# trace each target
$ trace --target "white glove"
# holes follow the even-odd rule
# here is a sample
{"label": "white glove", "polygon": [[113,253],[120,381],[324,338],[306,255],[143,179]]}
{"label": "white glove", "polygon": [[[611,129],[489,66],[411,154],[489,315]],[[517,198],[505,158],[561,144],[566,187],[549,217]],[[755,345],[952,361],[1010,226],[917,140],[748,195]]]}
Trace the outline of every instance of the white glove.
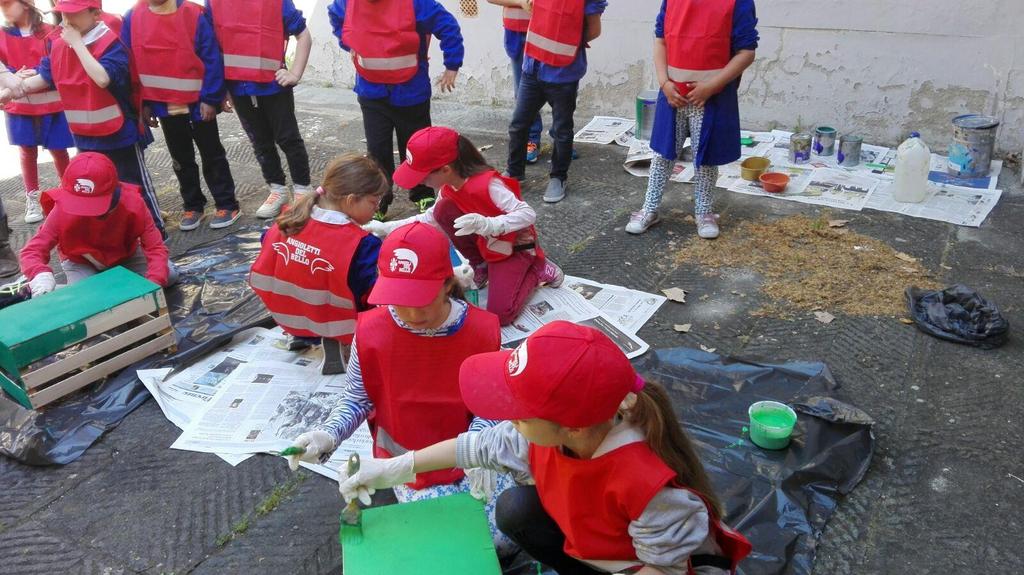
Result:
{"label": "white glove", "polygon": [[339,490],[347,504],[357,498],[366,505],[371,505],[370,496],[378,489],[383,489],[410,482],[415,481],[414,464],[414,452],[410,451],[400,456],[386,459],[365,459],[360,462],[360,470],[353,476],[349,477],[346,465],[342,465],[339,471]]}
{"label": "white glove", "polygon": [[472,266],[466,263],[454,269],[454,274],[460,286],[465,290],[475,289],[476,287],[474,282],[475,278],[475,274]]}
{"label": "white glove", "polygon": [[463,236],[476,234],[488,237],[498,236],[504,234],[504,225],[500,218],[496,217],[486,217],[480,214],[470,213],[459,217],[454,222],[454,226],[456,230],[455,236]]}
{"label": "white glove", "polygon": [[469,482],[470,490],[470,494],[478,500],[486,502],[492,497],[497,487],[498,472],[490,469],[482,468],[473,468],[471,469],[466,469],[465,473]]}
{"label": "white glove", "polygon": [[383,222],[375,220],[372,220],[361,227],[366,231],[380,238],[384,238],[404,223],[404,220],[393,221],[389,222]]}
{"label": "white glove", "polygon": [[293,447],[300,447],[305,449],[305,453],[298,455],[293,455],[288,457],[289,468],[293,471],[297,471],[300,461],[315,464],[322,462],[322,456],[332,453],[336,447],[333,437],[327,432],[320,430],[314,430],[302,434],[297,437],[293,443]]}
{"label": "white glove", "polygon": [[29,283],[32,296],[35,297],[51,292],[56,288],[56,282],[53,273],[49,272],[41,272],[34,277]]}

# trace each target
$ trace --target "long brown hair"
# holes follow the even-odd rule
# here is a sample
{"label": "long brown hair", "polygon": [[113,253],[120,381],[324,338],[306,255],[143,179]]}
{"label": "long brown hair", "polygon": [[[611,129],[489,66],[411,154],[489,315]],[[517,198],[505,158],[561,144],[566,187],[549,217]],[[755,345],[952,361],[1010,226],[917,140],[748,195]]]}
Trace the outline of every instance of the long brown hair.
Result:
{"label": "long brown hair", "polygon": [[309,193],[275,220],[284,236],[290,236],[299,233],[310,219],[313,208],[320,201],[322,188],[324,198],[328,198],[332,204],[340,206],[347,195],[359,199],[369,196],[381,196],[389,190],[390,186],[384,173],[373,159],[353,153],[347,153],[334,158],[325,170],[320,188],[314,193]]}
{"label": "long brown hair", "polygon": [[483,172],[494,170],[487,162],[478,149],[469,139],[459,134],[458,143],[458,157],[450,165],[455,172],[462,178],[468,178]]}
{"label": "long brown hair", "polygon": [[675,481],[702,494],[710,505],[716,517],[722,517],[723,508],[714,491],[692,441],[683,429],[675,412],[665,389],[657,384],[648,381],[640,392],[636,393],[637,399],[634,405],[624,412],[624,416],[629,422],[643,430],[648,444],[658,457],[668,465],[676,474]]}
{"label": "long brown hair", "polygon": [[[18,3],[22,5],[29,13],[29,23],[31,34],[36,35],[39,33],[44,21],[42,12],[32,3],[25,0],[18,0]],[[5,22],[5,28],[12,30],[18,27],[15,22]]]}

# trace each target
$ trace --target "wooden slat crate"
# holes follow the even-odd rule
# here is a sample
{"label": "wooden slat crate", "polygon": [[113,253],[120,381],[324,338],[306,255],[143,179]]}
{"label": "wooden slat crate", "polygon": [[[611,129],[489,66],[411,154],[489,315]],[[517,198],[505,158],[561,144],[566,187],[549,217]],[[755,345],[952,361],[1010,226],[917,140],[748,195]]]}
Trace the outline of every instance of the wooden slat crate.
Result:
{"label": "wooden slat crate", "polygon": [[[161,350],[173,348],[175,341],[162,288],[127,269],[116,267],[45,295],[0,310],[0,386],[21,405],[29,409],[41,407]],[[58,353],[56,361],[40,362]]]}

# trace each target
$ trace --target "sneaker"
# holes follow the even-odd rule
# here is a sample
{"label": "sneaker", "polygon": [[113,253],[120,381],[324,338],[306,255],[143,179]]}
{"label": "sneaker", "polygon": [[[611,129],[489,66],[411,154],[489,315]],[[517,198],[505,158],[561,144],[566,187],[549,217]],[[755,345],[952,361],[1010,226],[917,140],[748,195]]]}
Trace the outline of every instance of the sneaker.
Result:
{"label": "sneaker", "polygon": [[345,366],[344,355],[341,349],[341,345],[338,340],[330,338],[323,338],[322,342],[324,354],[320,367],[322,375],[333,375],[345,373]]}
{"label": "sneaker", "polygon": [[697,226],[698,236],[704,239],[713,239],[718,237],[720,232],[718,221],[719,217],[718,214],[704,214],[697,217]]}
{"label": "sneaker", "polygon": [[415,201],[414,203],[418,208],[420,214],[424,213],[433,206],[436,202],[436,197],[428,197]]}
{"label": "sneaker", "polygon": [[539,282],[540,283],[552,288],[557,288],[561,286],[564,280],[564,273],[560,267],[549,259],[546,259],[543,270],[542,271],[538,278]]}
{"label": "sneaker", "polygon": [[654,225],[660,222],[660,218],[656,212],[650,212],[642,209],[631,214],[630,219],[625,228],[626,232],[632,234],[642,234]]}
{"label": "sneaker", "polygon": [[26,194],[26,206],[24,218],[24,223],[36,223],[43,220],[44,216],[40,200],[41,191],[33,191]]}
{"label": "sneaker", "polygon": [[203,211],[193,210],[186,210],[183,215],[181,220],[178,226],[180,231],[190,231],[199,227],[203,215]]}
{"label": "sneaker", "polygon": [[293,184],[293,191],[294,201],[297,202],[302,198],[313,192],[308,185],[303,185]]}
{"label": "sneaker", "polygon": [[488,267],[486,263],[474,268],[474,283],[477,290],[482,289],[488,284]]}
{"label": "sneaker", "polygon": [[546,190],[543,196],[543,201],[549,203],[555,203],[559,202],[565,198],[566,192],[567,184],[558,178],[551,178],[548,183]]}
{"label": "sneaker", "polygon": [[277,184],[270,184],[270,193],[262,205],[256,211],[256,217],[264,219],[274,218],[279,214],[283,206],[288,200],[288,191],[283,185]]}
{"label": "sneaker", "polygon": [[315,338],[296,336],[290,334],[286,334],[285,348],[289,351],[297,351],[309,348],[319,342],[319,338]]}
{"label": "sneaker", "polygon": [[209,224],[209,227],[213,229],[219,229],[227,227],[235,223],[240,218],[240,210],[236,209],[234,210],[218,209]]}
{"label": "sneaker", "polygon": [[538,161],[540,153],[540,148],[538,142],[528,142],[526,148],[526,164],[534,164]]}

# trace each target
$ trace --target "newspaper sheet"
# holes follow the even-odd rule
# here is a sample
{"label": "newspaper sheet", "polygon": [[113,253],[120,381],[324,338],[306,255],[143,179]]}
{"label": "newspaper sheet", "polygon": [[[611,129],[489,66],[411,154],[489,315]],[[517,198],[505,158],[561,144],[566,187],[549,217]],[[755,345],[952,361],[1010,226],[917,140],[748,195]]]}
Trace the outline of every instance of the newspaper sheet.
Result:
{"label": "newspaper sheet", "polygon": [[873,209],[946,222],[962,226],[979,227],[987,217],[1001,197],[1001,190],[980,189],[949,185],[936,185],[924,201],[919,203],[905,203],[894,200],[891,191],[892,184],[886,184],[879,187],[872,195],[865,207]]}
{"label": "newspaper sheet", "polygon": [[1002,169],[1002,160],[993,160],[989,174],[983,177],[969,178],[955,176],[948,173],[948,157],[932,153],[931,158],[929,180],[938,184],[942,184],[968,188],[996,190],[998,183],[998,178]]}
{"label": "newspaper sheet", "polygon": [[642,177],[649,177],[650,167],[650,163],[654,156],[654,152],[650,147],[648,142],[634,138],[630,142],[626,157],[623,166],[625,170],[633,176]]}
{"label": "newspaper sheet", "polygon": [[556,289],[545,287],[538,288],[528,301],[520,315],[509,325],[501,328],[501,342],[504,347],[515,347],[528,336],[547,323],[558,320],[563,320],[595,328],[603,332],[611,338],[630,359],[643,354],[649,349],[648,344],[619,327],[615,322],[604,314],[581,295],[564,286]]}
{"label": "newspaper sheet", "polygon": [[635,120],[616,117],[595,116],[589,123],[574,136],[574,142],[583,143],[608,144],[614,142],[628,131],[634,128],[635,124]]}
{"label": "newspaper sheet", "polygon": [[360,456],[361,460],[373,459],[373,441],[367,424],[363,422],[350,437],[339,445],[328,461],[322,464],[312,464],[301,461],[300,466],[333,480],[337,480],[342,466],[346,465],[350,454],[354,452]]}
{"label": "newspaper sheet", "polygon": [[666,300],[664,296],[642,292],[619,286],[598,283],[587,279],[566,275],[563,286],[578,293],[619,326],[623,331],[635,335],[639,330],[654,314]]}
{"label": "newspaper sheet", "polygon": [[803,194],[810,182],[814,169],[807,166],[772,165],[772,171],[784,173],[790,177],[790,181],[783,193],[770,193],[765,191],[760,181],[749,181],[738,177],[730,178],[731,183],[728,189],[734,192],[750,195],[757,195],[798,201],[802,201]]}
{"label": "newspaper sheet", "polygon": [[247,453],[277,451],[289,446],[294,438],[327,418],[335,403],[339,400],[345,385],[344,375],[324,376],[315,367],[307,368],[278,361],[254,361],[241,366],[222,382],[221,387],[207,407],[184,431],[171,447],[177,449],[215,453]]}

